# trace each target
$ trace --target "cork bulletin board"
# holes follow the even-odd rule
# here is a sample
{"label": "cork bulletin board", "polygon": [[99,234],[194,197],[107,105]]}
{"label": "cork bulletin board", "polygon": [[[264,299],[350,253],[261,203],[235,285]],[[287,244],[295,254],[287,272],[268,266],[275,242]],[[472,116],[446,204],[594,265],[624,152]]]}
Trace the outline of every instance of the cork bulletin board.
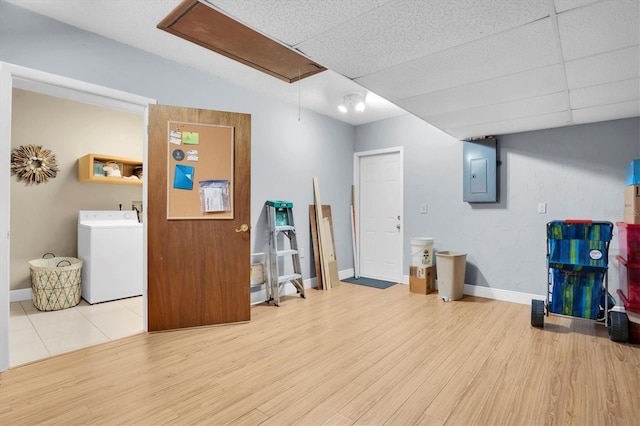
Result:
{"label": "cork bulletin board", "polygon": [[167,156],[168,160],[167,183],[167,219],[233,219],[234,133],[234,127],[176,122],[170,122],[168,132],[169,138]]}

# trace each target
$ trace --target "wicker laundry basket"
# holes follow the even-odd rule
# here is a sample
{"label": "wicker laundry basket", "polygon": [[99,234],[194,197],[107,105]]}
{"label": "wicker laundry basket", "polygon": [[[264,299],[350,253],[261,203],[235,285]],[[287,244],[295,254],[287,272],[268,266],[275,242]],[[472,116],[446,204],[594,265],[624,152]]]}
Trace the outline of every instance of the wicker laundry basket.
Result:
{"label": "wicker laundry basket", "polygon": [[54,257],[50,258],[45,258],[29,261],[30,271],[31,275],[33,304],[38,309],[42,311],[50,311],[64,309],[75,306],[80,303],[81,289],[81,274],[83,262],[77,258],[69,257]]}

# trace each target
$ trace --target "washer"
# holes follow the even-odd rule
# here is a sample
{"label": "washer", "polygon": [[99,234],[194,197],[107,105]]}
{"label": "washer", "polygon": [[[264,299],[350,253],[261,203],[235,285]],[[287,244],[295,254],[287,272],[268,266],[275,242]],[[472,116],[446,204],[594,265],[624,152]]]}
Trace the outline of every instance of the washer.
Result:
{"label": "washer", "polygon": [[143,224],[139,222],[135,211],[85,211],[79,211],[78,222],[78,256],[83,262],[81,293],[82,298],[91,304],[142,295],[143,289]]}

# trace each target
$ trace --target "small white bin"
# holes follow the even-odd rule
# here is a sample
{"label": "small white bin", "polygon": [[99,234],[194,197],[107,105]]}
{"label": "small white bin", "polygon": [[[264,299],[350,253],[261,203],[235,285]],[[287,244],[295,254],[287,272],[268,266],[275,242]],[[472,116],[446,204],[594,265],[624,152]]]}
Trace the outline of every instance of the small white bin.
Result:
{"label": "small white bin", "polygon": [[451,251],[440,251],[436,253],[436,266],[438,293],[439,297],[446,301],[462,299],[463,295],[464,283],[466,267],[466,253],[455,252]]}
{"label": "small white bin", "polygon": [[411,238],[411,266],[419,266],[428,267],[433,265],[433,247],[434,243],[432,238],[421,237]]}

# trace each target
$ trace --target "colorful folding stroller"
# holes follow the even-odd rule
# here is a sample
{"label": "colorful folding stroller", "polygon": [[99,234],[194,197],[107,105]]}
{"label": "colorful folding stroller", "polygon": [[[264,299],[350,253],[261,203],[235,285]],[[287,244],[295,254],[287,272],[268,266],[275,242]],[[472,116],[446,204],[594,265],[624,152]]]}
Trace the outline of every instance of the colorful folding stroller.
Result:
{"label": "colorful folding stroller", "polygon": [[611,340],[622,342],[628,341],[629,331],[628,318],[624,312],[611,311],[616,301],[608,294],[608,260],[609,246],[613,233],[613,224],[609,222],[595,222],[588,220],[566,220],[547,223],[547,260],[548,280],[546,300],[532,300],[531,317],[531,326],[544,328],[544,316],[551,313],[564,316],[600,321],[608,328]]}

